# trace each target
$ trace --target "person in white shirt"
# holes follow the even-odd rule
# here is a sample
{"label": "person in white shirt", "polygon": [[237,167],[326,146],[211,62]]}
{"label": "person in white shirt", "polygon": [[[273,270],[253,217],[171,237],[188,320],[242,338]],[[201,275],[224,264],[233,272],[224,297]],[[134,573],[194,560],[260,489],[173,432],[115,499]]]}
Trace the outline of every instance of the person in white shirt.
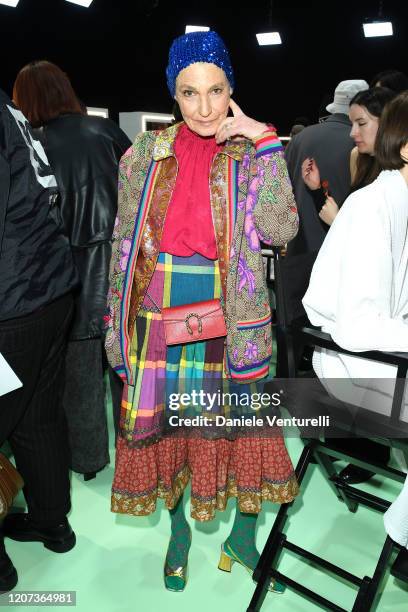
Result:
{"label": "person in white shirt", "polygon": [[[342,347],[356,353],[371,350],[408,352],[408,92],[402,92],[388,104],[381,119],[375,147],[375,156],[384,170],[373,183],[355,192],[346,200],[334,221],[316,260],[303,304],[311,323],[331,335],[334,341]],[[349,380],[348,392],[356,398],[368,398],[367,402],[371,407],[377,396],[382,395],[382,410],[386,409],[386,397],[388,393],[390,402],[396,371],[396,366],[377,363],[358,357],[343,355],[323,349],[315,351],[313,361],[314,369],[324,385],[330,389],[330,379],[341,378]],[[404,547],[394,566],[394,574],[400,578],[408,580],[408,530],[408,478],[400,495],[384,515],[385,528],[390,537]],[[372,379],[373,387],[363,389],[361,379]],[[376,387],[373,379],[381,382],[383,388]],[[384,379],[389,379],[390,385],[388,390]],[[402,417],[408,411],[406,405]]]}

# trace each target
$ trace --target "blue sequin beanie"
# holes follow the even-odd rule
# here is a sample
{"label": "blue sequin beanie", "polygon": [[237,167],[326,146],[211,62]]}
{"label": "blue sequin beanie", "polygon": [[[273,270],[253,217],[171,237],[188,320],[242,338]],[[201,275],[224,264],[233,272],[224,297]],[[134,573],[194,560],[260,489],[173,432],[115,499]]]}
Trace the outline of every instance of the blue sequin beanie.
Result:
{"label": "blue sequin beanie", "polygon": [[234,88],[234,76],[227,48],[219,35],[213,31],[199,31],[189,33],[181,36],[175,39],[172,44],[169,53],[169,60],[166,72],[168,87],[173,99],[175,95],[176,85],[176,79],[181,70],[194,63],[199,62],[213,63],[224,71],[232,88]]}

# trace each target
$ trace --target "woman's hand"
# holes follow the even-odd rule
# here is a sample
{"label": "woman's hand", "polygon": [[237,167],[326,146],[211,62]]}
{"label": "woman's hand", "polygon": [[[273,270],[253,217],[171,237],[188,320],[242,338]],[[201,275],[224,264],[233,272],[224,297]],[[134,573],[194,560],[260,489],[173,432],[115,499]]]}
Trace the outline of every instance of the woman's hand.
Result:
{"label": "woman's hand", "polygon": [[306,158],[303,162],[301,167],[302,171],[302,176],[303,180],[307,187],[311,190],[316,190],[320,188],[321,184],[320,174],[318,166],[313,158]]}
{"label": "woman's hand", "polygon": [[326,224],[331,225],[339,211],[339,208],[332,196],[328,196],[319,214],[319,216]]}
{"label": "woman's hand", "polygon": [[241,138],[254,139],[268,129],[268,125],[257,121],[245,115],[238,105],[231,99],[229,105],[233,113],[233,117],[228,117],[222,121],[217,130],[215,137],[217,144],[219,144],[229,139],[238,140]]}

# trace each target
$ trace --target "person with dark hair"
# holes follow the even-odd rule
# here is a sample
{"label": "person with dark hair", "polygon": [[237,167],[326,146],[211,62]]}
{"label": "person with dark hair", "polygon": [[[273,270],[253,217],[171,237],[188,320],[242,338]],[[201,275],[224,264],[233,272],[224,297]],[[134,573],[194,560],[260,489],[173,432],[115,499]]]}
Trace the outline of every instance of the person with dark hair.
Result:
{"label": "person with dark hair", "polygon": [[[82,285],[75,295],[75,316],[71,327],[67,355],[64,403],[68,421],[71,455],[71,468],[89,480],[109,462],[107,421],[103,375],[107,365],[103,344],[108,284],[108,271],[111,252],[111,242],[117,207],[117,176],[119,160],[131,143],[122,130],[113,122],[107,119],[86,115],[66,74],[57,66],[47,61],[36,61],[25,66],[17,75],[13,92],[14,100],[37,129],[56,177],[60,195],[58,203],[65,231],[69,238]],[[119,416],[122,383],[113,370],[109,368],[115,424]]]}
{"label": "person with dark hair", "polygon": [[350,110],[349,114],[352,125],[351,135],[356,145],[351,154],[350,162],[352,181],[350,190],[354,191],[370,183],[376,179],[381,170],[381,166],[376,158],[374,148],[379,124],[382,113],[386,105],[395,95],[394,91],[385,87],[375,87],[356,95],[350,104]]}
{"label": "person with dark hair", "polygon": [[86,115],[84,104],[77,98],[70,81],[66,74],[57,66],[47,61],[34,61],[23,67],[18,74],[13,89],[13,100],[27,117],[32,127],[37,128],[62,115],[69,114]]}
{"label": "person with dark hair", "polygon": [[[408,184],[408,137],[407,133],[408,119],[408,90],[398,96],[387,108],[381,123],[375,150],[375,154],[380,165],[386,170],[400,172]],[[408,476],[400,494],[384,515],[384,522],[385,528],[390,537],[403,547],[397,556],[391,569],[391,574],[401,580],[408,582]],[[405,216],[408,216],[407,207],[405,207]],[[404,350],[408,352],[408,343]]]}
{"label": "person with dark hair", "polygon": [[[352,79],[339,82],[331,102],[325,105],[325,109],[329,116],[325,121],[306,127],[290,141],[285,150],[285,155],[297,205],[299,210],[300,223],[298,235],[288,244],[285,261],[287,294],[291,309],[290,317],[293,324],[302,326],[308,321],[301,300],[306,291],[311,269],[319,249],[329,228],[318,216],[325,201],[321,197],[317,198],[305,183],[302,174],[302,162],[313,159],[320,169],[323,179],[329,183],[330,193],[338,203],[343,202],[350,190],[350,176],[349,159],[353,144],[350,134],[351,124],[348,116],[349,102],[358,92],[368,88],[366,81],[361,79]],[[311,369],[310,350],[297,342],[296,349],[296,359],[302,369]]]}
{"label": "person with dark hair", "polygon": [[[386,105],[396,94],[390,90],[382,87],[375,87],[357,93],[350,102],[349,115],[352,126],[350,133],[356,144],[350,155],[351,185],[351,193],[373,182],[379,174],[381,169],[379,161],[375,155],[375,144],[381,116]],[[314,160],[305,160],[302,166],[303,179],[317,201],[324,202],[320,211],[319,216],[326,224],[331,225],[339,212],[339,208],[334,198],[326,193],[321,187],[320,175],[318,167]],[[340,449],[357,452],[366,458],[375,459],[379,462],[385,464],[389,461],[390,453],[387,447],[368,440],[359,439],[355,441],[351,440],[334,441]],[[338,475],[348,484],[357,484],[365,481],[375,475],[370,471],[349,463]]]}
{"label": "person with dark hair", "polygon": [[[374,154],[375,141],[381,115],[385,105],[396,95],[392,90],[381,87],[375,87],[357,93],[350,102],[349,111],[349,116],[352,126],[350,134],[356,145],[350,154],[351,192],[372,182],[378,176],[381,168]],[[315,197],[320,196],[320,202],[324,202],[318,216],[330,226],[338,212],[339,207],[333,197],[324,193],[321,184],[320,172],[315,159],[307,158],[302,165],[302,176],[305,183],[312,192],[320,190],[320,194],[316,193]]]}
{"label": "person with dark hair", "polygon": [[[299,210],[300,222],[299,233],[292,242],[288,245],[287,256],[291,257],[317,253],[324,239],[327,229],[324,224],[319,218],[313,197],[309,189],[305,184],[302,177],[302,162],[307,158],[313,158],[320,169],[323,177],[329,181],[331,193],[340,204],[346,197],[349,191],[350,184],[349,155],[354,143],[349,134],[351,125],[348,117],[349,103],[356,93],[369,87],[365,80],[347,80],[339,83],[334,93],[334,100],[326,107],[330,116],[325,122],[309,126],[302,130],[287,146],[285,152],[289,173],[293,184],[295,197]],[[299,259],[299,267],[302,268],[302,263]]]}
{"label": "person with dark hair", "polygon": [[[171,535],[165,562],[164,579],[167,590],[182,591],[186,584],[191,531],[183,509],[183,493],[191,479],[191,516],[199,521],[211,521],[218,510],[225,510],[229,496],[236,497],[236,514],[231,533],[222,546],[219,568],[229,572],[234,561],[252,573],[259,559],[255,541],[256,520],[264,502],[289,503],[298,493],[297,481],[280,429],[272,436],[239,435],[216,426],[215,413],[222,417],[234,409],[220,396],[214,411],[202,399],[196,404],[199,416],[203,412],[215,427],[198,427],[190,437],[184,429],[179,435],[169,419],[168,386],[178,394],[186,387],[198,394],[204,390],[229,389],[233,381],[247,383],[267,378],[272,351],[271,314],[259,241],[282,246],[297,233],[297,212],[280,142],[274,128],[247,116],[231,98],[235,80],[225,44],[214,31],[190,33],[175,39],[170,49],[167,76],[169,91],[179,104],[183,121],[163,131],[142,133],[121,160],[118,218],[110,272],[110,318],[106,344],[109,360],[124,380],[120,435],[117,440],[115,473],[112,491],[112,511],[143,516],[155,512],[158,497],[162,497],[170,513]],[[214,334],[204,335],[209,320],[202,322],[201,309],[214,315]],[[173,321],[183,311],[178,334],[169,337]],[[280,593],[284,586],[272,579],[268,589]]]}
{"label": "person with dark hair", "polygon": [[289,134],[291,138],[292,138],[305,128],[311,124],[311,121],[306,117],[302,116],[300,117],[296,117],[294,121],[291,129]]}
{"label": "person with dark hair", "polygon": [[[315,371],[324,384],[330,385],[330,379],[342,378],[347,379],[356,396],[369,397],[369,409],[376,404],[376,391],[380,407],[390,397],[387,410],[391,411],[392,393],[397,373],[397,366],[369,361],[358,356],[358,352],[375,350],[389,352],[408,352],[408,285],[407,281],[408,262],[408,92],[403,92],[388,103],[382,116],[375,144],[375,156],[383,169],[375,181],[350,195],[339,212],[316,259],[308,290],[302,302],[312,323],[331,335],[334,341],[343,348],[357,353],[356,356],[343,355],[324,349],[315,350],[313,361]],[[384,516],[385,527],[390,537],[404,547],[392,569],[393,574],[408,581],[408,478],[400,495]],[[385,387],[386,379],[390,380],[391,394]],[[381,385],[379,390],[375,381]]]}
{"label": "person with dark hair", "polygon": [[290,131],[289,135],[291,139],[303,130],[306,126],[305,126],[302,124],[298,123],[294,123]]}
{"label": "person with dark hair", "polygon": [[404,73],[396,70],[390,69],[392,70],[386,70],[379,73],[374,76],[370,84],[370,88],[373,87],[385,87],[392,90],[395,93],[399,93],[403,91],[408,90],[408,76]]}
{"label": "person with dark hair", "polygon": [[72,292],[78,281],[68,241],[64,235],[55,203],[57,186],[41,143],[35,138],[27,119],[0,89],[0,355],[2,359],[1,387],[16,375],[22,386],[9,384],[0,399],[0,448],[7,439],[13,452],[17,467],[25,482],[24,493],[29,513],[7,516],[0,532],[0,592],[12,590],[17,584],[17,573],[5,549],[3,536],[12,534],[16,540],[42,542],[46,548],[56,552],[66,552],[75,546],[75,535],[68,522],[67,515],[70,509],[69,453],[66,423],[62,402],[66,342],[73,310]]}

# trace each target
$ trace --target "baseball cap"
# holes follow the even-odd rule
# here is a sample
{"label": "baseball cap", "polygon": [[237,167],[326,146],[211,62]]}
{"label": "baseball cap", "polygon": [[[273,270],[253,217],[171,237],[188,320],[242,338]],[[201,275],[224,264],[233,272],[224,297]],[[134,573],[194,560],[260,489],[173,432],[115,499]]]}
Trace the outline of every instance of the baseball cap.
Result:
{"label": "baseball cap", "polygon": [[339,83],[335,89],[333,102],[326,106],[326,110],[332,114],[337,113],[348,114],[350,100],[360,91],[367,90],[369,87],[368,83],[364,80],[346,80]]}

